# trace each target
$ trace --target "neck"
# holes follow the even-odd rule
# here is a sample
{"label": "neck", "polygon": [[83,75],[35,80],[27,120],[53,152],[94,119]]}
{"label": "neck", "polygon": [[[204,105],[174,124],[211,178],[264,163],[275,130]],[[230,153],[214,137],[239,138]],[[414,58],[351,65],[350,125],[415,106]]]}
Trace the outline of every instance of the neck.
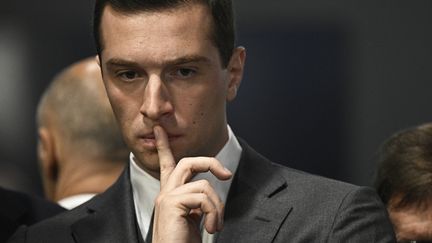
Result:
{"label": "neck", "polygon": [[102,162],[104,161],[99,162],[91,161],[74,163],[74,161],[70,161],[71,166],[64,166],[60,168],[60,172],[56,186],[53,200],[58,201],[64,198],[80,194],[92,193],[97,194],[102,193],[116,181],[123,169],[125,163]]}

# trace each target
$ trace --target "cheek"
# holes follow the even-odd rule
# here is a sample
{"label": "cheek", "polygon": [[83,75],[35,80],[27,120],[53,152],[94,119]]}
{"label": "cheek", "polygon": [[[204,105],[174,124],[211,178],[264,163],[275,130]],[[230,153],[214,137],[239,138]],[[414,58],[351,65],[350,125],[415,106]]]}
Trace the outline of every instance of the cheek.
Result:
{"label": "cheek", "polygon": [[224,114],[225,108],[224,109],[225,104],[224,100],[217,97],[213,95],[207,95],[195,100],[194,102],[189,102],[187,106],[188,109],[187,114],[184,118],[188,120],[190,125],[195,128],[202,129],[206,130],[201,132],[207,132],[207,130],[211,130],[215,126],[221,122],[225,116]]}
{"label": "cheek", "polygon": [[[196,115],[193,117],[192,124],[193,126],[197,126],[200,125],[201,121],[203,120],[205,116],[205,112],[203,110],[205,109],[198,109],[197,108],[198,112],[194,114]],[[200,110],[201,110],[203,111],[198,111]]]}
{"label": "cheek", "polygon": [[226,90],[220,85],[215,85],[206,90],[206,91],[197,99],[200,100],[200,104],[199,111],[197,111],[197,116],[202,117],[215,116],[217,117],[221,115],[220,112],[223,111],[226,103]]}
{"label": "cheek", "polygon": [[122,128],[122,130],[126,129],[128,124],[130,124],[133,119],[133,117],[134,113],[139,112],[139,107],[135,108],[136,106],[133,101],[134,101],[133,97],[126,95],[118,90],[114,89],[108,90],[108,96],[110,101],[112,105],[113,111],[118,122]]}
{"label": "cheek", "polygon": [[111,94],[109,96],[109,100],[110,100],[113,111],[118,122],[119,122],[123,119],[124,115],[123,102],[121,98],[115,95]]}

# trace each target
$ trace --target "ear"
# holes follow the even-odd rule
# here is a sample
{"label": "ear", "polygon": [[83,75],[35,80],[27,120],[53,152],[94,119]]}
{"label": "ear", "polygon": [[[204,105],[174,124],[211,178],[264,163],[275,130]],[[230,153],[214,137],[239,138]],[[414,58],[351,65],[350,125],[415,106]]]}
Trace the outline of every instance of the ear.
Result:
{"label": "ear", "polygon": [[246,51],[244,47],[238,47],[234,49],[234,51],[227,68],[229,73],[229,80],[227,92],[227,101],[233,101],[236,96],[241,83],[241,81],[243,77],[244,67],[246,56]]}
{"label": "ear", "polygon": [[55,145],[53,137],[49,130],[49,129],[42,127],[38,129],[38,145],[37,152],[41,170],[41,177],[42,177],[45,194],[49,199],[54,200],[55,186],[57,181],[58,175],[58,167],[59,167],[56,156],[55,149]]}

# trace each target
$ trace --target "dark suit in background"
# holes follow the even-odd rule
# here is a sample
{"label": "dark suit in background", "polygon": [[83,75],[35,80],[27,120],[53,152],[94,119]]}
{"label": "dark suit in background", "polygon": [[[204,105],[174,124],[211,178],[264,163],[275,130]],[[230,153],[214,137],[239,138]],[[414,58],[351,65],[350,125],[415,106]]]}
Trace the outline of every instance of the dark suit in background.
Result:
{"label": "dark suit in background", "polygon": [[5,242],[15,231],[20,225],[25,225],[29,226],[37,222],[55,215],[66,210],[58,205],[37,197],[27,195],[23,193],[7,190],[0,187],[0,242]]}
{"label": "dark suit in background", "polygon": [[[355,186],[291,169],[272,163],[257,153],[242,141],[243,152],[238,169],[231,187],[226,206],[224,228],[216,238],[216,242],[255,242],[259,243],[274,242],[282,243],[289,242],[395,242],[394,234],[385,209],[373,190]],[[129,173],[127,168],[120,178],[109,190],[76,209],[20,231],[12,242],[60,242],[64,243],[75,242],[83,243],[134,242],[144,242],[137,227]]]}

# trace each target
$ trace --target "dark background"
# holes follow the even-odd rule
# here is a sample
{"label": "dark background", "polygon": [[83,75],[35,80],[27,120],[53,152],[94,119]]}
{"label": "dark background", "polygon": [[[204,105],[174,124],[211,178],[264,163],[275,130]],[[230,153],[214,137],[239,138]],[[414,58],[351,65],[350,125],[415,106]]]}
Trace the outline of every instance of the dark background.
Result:
{"label": "dark background", "polygon": [[[247,48],[246,72],[237,98],[229,107],[229,122],[236,134],[244,138],[259,151],[274,161],[302,170],[361,185],[371,185],[376,161],[376,152],[380,144],[390,135],[398,130],[432,120],[432,113],[429,108],[432,100],[432,1],[426,0],[407,1],[345,0],[332,1],[312,0],[280,1],[235,0],[239,37],[237,43]],[[31,193],[41,194],[36,157],[36,133],[34,119],[37,102],[42,92],[52,77],[64,67],[77,60],[95,54],[90,28],[92,1],[84,0],[44,0],[32,1],[16,0],[2,2],[0,9],[0,185]]]}

